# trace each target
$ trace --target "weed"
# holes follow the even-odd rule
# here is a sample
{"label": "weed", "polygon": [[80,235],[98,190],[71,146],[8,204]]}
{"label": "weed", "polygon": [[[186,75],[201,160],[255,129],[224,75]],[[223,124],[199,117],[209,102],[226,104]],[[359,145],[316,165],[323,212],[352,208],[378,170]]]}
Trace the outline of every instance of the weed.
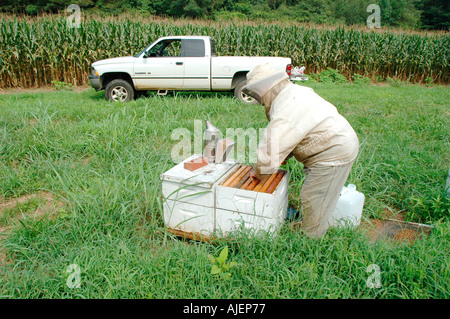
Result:
{"label": "weed", "polygon": [[388,84],[393,87],[400,87],[404,85],[405,83],[397,78],[388,76],[386,79],[387,84]]}
{"label": "weed", "polygon": [[211,274],[214,275],[219,275],[223,278],[227,278],[231,277],[230,269],[236,266],[237,264],[236,262],[230,261],[232,262],[227,262],[229,252],[228,250],[228,246],[225,246],[221,251],[218,257],[215,257],[209,253],[208,258],[212,265],[211,270]]}
{"label": "weed", "polygon": [[409,209],[407,212],[407,216],[412,219],[420,218],[426,222],[430,223],[447,218],[450,211],[450,201],[445,190],[440,191],[433,191],[434,195],[431,196],[423,194],[412,195],[409,197],[408,204]]}
{"label": "weed", "polygon": [[318,74],[314,73],[309,73],[311,74],[306,75],[309,79],[310,80],[318,82],[319,81],[319,77]]}
{"label": "weed", "polygon": [[428,76],[427,76],[424,81],[425,85],[428,86],[428,87],[433,85],[434,81],[432,77]]}
{"label": "weed", "polygon": [[378,75],[375,77],[375,81],[378,83],[380,83],[384,81],[384,77],[382,75]]}
{"label": "weed", "polygon": [[352,76],[353,84],[362,85],[366,85],[371,83],[372,81],[368,78],[358,74],[355,74]]}
{"label": "weed", "polygon": [[321,72],[320,73],[318,77],[320,82],[329,83],[335,83],[339,84],[348,82],[346,77],[341,74],[336,70],[329,67],[327,69]]}
{"label": "weed", "polygon": [[66,83],[61,81],[57,81],[55,80],[51,82],[53,87],[58,91],[64,90],[68,90],[71,91],[72,89],[72,84],[70,83]]}

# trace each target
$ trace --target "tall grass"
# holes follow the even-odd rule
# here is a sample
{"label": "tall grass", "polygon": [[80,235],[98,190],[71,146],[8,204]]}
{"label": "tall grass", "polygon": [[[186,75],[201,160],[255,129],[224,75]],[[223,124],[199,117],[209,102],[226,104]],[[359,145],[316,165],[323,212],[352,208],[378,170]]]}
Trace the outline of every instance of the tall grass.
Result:
{"label": "tall grass", "polygon": [[[6,254],[6,262],[0,266],[0,297],[5,298],[444,298],[450,297],[449,223],[447,211],[444,219],[431,219],[435,227],[431,234],[413,243],[371,242],[362,231],[332,230],[320,240],[308,239],[286,225],[277,236],[250,236],[247,232],[237,236],[234,243],[222,241],[216,245],[181,241],[165,235],[162,220],[160,174],[174,165],[170,158],[171,147],[177,142],[170,140],[171,132],[181,126],[194,132],[194,120],[209,118],[219,129],[263,127],[268,123],[260,105],[243,106],[229,94],[183,93],[161,97],[155,94],[124,104],[110,103],[104,100],[102,93],[90,89],[83,92],[49,92],[0,95],[0,201],[45,190],[54,194],[54,199],[62,203],[60,210],[50,218],[32,216],[38,202],[20,206],[24,215],[13,216],[10,211],[8,224],[14,227],[0,241],[0,253]],[[337,107],[357,131],[361,144],[361,151],[349,178],[367,197],[363,218],[375,215],[386,206],[407,210],[410,195],[419,193],[431,200],[439,190],[443,190],[448,169],[448,89],[436,86],[431,88],[415,85],[401,87],[344,85],[328,83],[310,83],[314,89]],[[226,244],[230,250],[228,260],[239,264],[230,270],[231,277],[227,280],[212,274],[208,253],[216,256]],[[287,163],[291,174],[290,202],[295,205],[303,177],[300,164],[291,158]],[[80,288],[68,287],[68,267],[71,263],[80,266]],[[371,264],[379,265],[381,288],[371,288],[367,284],[370,274],[367,270]]]}
{"label": "tall grass", "polygon": [[39,19],[13,18],[1,18],[0,23],[0,87],[28,87],[50,85],[52,81],[61,81],[76,85],[87,84],[87,77],[90,63],[99,59],[136,54],[158,37],[170,35],[207,35],[215,38],[218,55],[239,55],[282,56],[291,57],[294,65],[305,65],[308,72],[318,72],[329,67],[336,69],[349,78],[354,74],[358,74],[373,78],[377,76],[390,77],[416,82],[431,81],[441,83],[448,83],[449,70],[450,36],[446,33],[427,34],[392,32],[388,31],[378,32],[342,28],[328,29],[317,29],[301,25],[289,24],[285,25],[263,24],[258,25],[223,23],[213,23],[209,25],[195,22],[157,21],[148,22],[129,20],[110,21],[106,20],[84,19],[79,28],[71,28],[64,18],[44,17]]}

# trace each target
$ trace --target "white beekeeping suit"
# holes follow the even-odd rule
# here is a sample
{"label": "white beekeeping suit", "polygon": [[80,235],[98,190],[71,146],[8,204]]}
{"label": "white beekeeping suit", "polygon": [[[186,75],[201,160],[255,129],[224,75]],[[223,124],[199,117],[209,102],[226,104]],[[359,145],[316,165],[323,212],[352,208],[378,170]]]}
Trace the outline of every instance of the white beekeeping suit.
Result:
{"label": "white beekeeping suit", "polygon": [[313,89],[293,84],[285,72],[277,72],[268,63],[256,67],[247,74],[247,83],[242,92],[253,97],[265,106],[266,115],[269,121],[261,141],[258,147],[257,162],[254,166],[255,175],[260,179],[277,171],[282,162],[287,158],[293,156],[304,165],[305,178],[301,193],[303,225],[302,229],[309,237],[319,237],[325,234],[329,226],[328,221],[331,217],[339,198],[340,192],[346,181],[359,149],[359,142],[356,134],[346,119],[338,113],[337,108],[316,94]]}

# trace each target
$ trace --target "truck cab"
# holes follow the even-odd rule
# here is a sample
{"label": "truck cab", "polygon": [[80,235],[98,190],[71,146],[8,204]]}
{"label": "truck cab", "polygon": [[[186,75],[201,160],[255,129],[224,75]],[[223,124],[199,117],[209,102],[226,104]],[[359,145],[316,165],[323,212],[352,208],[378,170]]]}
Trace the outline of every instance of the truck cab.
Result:
{"label": "truck cab", "polygon": [[182,90],[187,89],[210,90],[210,62],[213,52],[210,45],[211,41],[206,37],[169,37],[161,39],[142,52],[137,58],[134,64],[133,72],[134,76],[133,81],[134,85],[137,90],[165,89]]}

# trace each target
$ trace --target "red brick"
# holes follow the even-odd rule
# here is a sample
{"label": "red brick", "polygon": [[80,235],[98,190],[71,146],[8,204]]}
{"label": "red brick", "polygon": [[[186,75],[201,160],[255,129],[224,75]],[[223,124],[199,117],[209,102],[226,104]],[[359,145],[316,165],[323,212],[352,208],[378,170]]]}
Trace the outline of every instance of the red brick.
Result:
{"label": "red brick", "polygon": [[184,168],[189,170],[193,171],[200,168],[205,166],[208,165],[209,162],[207,158],[202,156],[201,156],[189,161],[185,162],[184,164]]}

